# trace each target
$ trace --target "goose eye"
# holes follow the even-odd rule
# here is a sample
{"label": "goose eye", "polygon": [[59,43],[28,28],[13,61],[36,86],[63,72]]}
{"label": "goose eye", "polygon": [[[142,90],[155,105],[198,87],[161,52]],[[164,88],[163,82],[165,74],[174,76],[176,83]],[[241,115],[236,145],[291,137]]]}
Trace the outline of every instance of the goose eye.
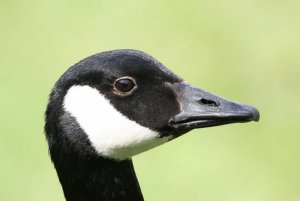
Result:
{"label": "goose eye", "polygon": [[132,91],[136,86],[136,84],[133,78],[127,77],[123,77],[125,78],[120,78],[115,81],[114,86],[116,90],[117,91],[122,93],[126,93]]}

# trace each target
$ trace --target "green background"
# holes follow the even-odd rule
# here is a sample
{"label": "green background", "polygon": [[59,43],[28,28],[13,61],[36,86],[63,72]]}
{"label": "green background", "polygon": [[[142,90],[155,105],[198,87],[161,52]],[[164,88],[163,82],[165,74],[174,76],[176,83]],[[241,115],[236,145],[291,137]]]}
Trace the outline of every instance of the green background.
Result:
{"label": "green background", "polygon": [[66,69],[83,58],[96,53],[112,49],[129,48],[142,50],[154,56],[169,68],[192,84],[224,97],[256,106],[261,111],[261,121],[257,123],[239,124],[196,130],[172,142],[134,157],[135,168],[146,200],[151,201],[179,200],[232,201],[300,201],[300,105],[300,0],[239,0],[164,1],[160,0],[144,1],[99,0],[33,1],[0,0],[0,86],[1,90],[0,137],[0,201],[64,201],[62,190],[48,155],[46,141],[43,133],[44,115],[48,95],[54,83]]}

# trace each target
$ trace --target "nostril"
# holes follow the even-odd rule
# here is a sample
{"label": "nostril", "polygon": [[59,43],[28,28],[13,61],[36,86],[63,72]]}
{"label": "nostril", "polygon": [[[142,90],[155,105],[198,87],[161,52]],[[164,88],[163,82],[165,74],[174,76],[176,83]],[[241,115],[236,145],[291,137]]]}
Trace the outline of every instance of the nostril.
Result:
{"label": "nostril", "polygon": [[215,107],[219,106],[219,104],[217,102],[210,100],[202,98],[198,101],[198,102],[203,105],[205,105]]}

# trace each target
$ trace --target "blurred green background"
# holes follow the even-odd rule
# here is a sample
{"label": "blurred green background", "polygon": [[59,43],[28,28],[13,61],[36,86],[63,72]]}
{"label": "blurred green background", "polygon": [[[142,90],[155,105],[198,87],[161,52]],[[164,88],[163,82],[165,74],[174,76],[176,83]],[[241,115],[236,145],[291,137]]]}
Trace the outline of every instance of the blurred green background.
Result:
{"label": "blurred green background", "polygon": [[134,157],[135,166],[145,199],[149,201],[181,200],[196,201],[296,201],[300,200],[300,79],[300,0],[239,0],[161,1],[112,1],[106,0],[74,1],[32,1],[0,0],[0,85],[1,89],[0,138],[0,201],[64,201],[62,189],[48,155],[46,141],[43,133],[44,115],[48,95],[54,83],[66,69],[83,58],[96,53],[112,49],[129,48],[142,50],[152,55],[189,82],[204,89],[224,97],[256,106],[261,111],[261,119],[260,123],[237,124],[194,131],[170,143]]}

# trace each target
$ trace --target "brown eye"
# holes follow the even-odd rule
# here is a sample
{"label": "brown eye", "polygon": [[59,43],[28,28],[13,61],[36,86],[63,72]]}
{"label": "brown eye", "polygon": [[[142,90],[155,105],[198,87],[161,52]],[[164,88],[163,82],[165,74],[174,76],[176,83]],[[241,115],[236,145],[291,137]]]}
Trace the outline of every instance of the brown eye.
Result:
{"label": "brown eye", "polygon": [[123,93],[127,93],[133,90],[136,86],[136,84],[133,78],[127,77],[122,77],[124,78],[120,78],[115,81],[114,86],[116,91],[119,92]]}

